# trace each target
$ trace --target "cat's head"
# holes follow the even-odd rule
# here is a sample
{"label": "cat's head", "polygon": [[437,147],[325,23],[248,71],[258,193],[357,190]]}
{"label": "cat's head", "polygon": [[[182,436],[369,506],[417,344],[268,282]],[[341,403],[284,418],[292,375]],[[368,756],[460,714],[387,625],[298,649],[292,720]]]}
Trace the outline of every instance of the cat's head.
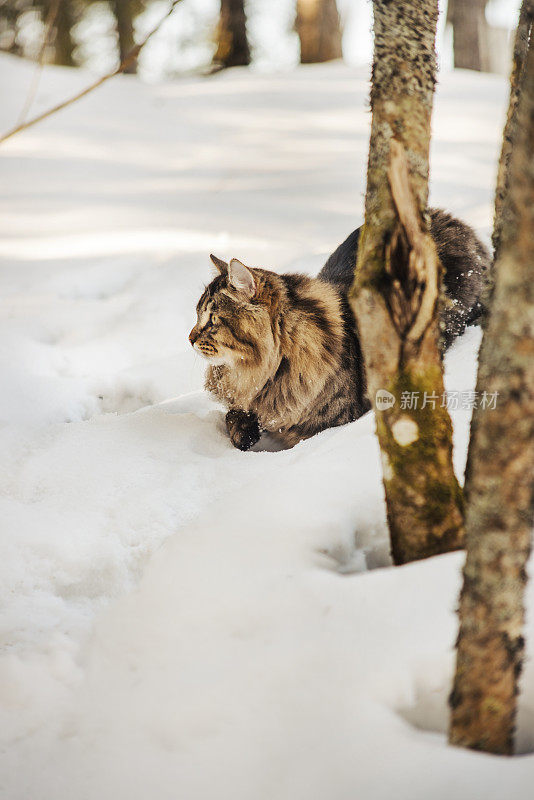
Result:
{"label": "cat's head", "polygon": [[211,254],[211,260],[219,273],[204,291],[197,305],[197,322],[189,334],[189,339],[194,349],[210,361],[211,365],[224,364],[234,366],[240,362],[258,364],[274,347],[274,342],[271,323],[273,291],[268,285],[268,271],[249,268],[235,258],[228,263]]}

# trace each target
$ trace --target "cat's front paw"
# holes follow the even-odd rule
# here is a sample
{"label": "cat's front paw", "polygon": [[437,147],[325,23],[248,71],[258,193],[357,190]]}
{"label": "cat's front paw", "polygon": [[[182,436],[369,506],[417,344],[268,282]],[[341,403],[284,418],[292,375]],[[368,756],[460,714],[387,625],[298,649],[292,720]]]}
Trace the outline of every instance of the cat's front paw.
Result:
{"label": "cat's front paw", "polygon": [[254,413],[250,413],[237,409],[232,409],[226,415],[226,425],[228,433],[233,445],[240,450],[245,451],[249,449],[260,440],[261,432],[258,420]]}

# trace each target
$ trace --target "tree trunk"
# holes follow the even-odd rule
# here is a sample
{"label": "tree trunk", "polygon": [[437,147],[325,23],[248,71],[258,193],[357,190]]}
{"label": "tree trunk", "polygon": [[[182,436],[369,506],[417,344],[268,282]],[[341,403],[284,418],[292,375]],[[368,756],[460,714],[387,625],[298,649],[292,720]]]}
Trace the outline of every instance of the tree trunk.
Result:
{"label": "tree trunk", "polygon": [[466,534],[467,552],[460,606],[460,629],[458,641],[456,674],[450,699],[451,713],[450,741],[454,744],[498,754],[513,753],[518,683],[524,655],[523,627],[524,615],[523,600],[534,513],[534,73],[534,47],[530,46],[526,59],[524,80],[518,106],[517,134],[510,162],[509,209],[503,229],[499,256],[495,265],[495,282],[489,315],[479,358],[478,397],[496,397],[496,409],[479,407],[474,411],[466,477]]}
{"label": "tree trunk", "polygon": [[[398,564],[462,547],[463,541],[462,496],[452,466],[452,429],[448,412],[441,402],[444,394],[437,308],[441,267],[429,232],[426,212],[431,108],[435,81],[435,34],[437,18],[437,0],[404,0],[394,3],[387,0],[374,0],[374,58],[371,96],[372,120],[364,225],[350,301],[358,323],[366,365],[370,398],[375,409],[377,432],[380,445],[393,559]],[[381,405],[380,390],[396,402],[388,408]]]}
{"label": "tree trunk", "polygon": [[[112,8],[116,19],[120,62],[123,62],[127,54],[131,51],[135,44],[134,35],[132,0],[113,0]],[[137,65],[135,61],[125,69],[124,72],[132,74],[137,71]]]}
{"label": "tree trunk", "polygon": [[17,39],[17,33],[18,17],[21,12],[16,6],[14,0],[6,0],[8,2],[0,3],[0,49],[7,52],[17,55],[23,55],[23,49]]}
{"label": "tree trunk", "polygon": [[501,232],[503,226],[508,222],[505,218],[506,208],[504,201],[508,191],[509,181],[509,165],[511,153],[516,136],[517,124],[517,110],[520,88],[522,82],[525,62],[534,13],[534,3],[530,0],[523,0],[515,37],[510,85],[510,95],[508,113],[503,135],[501,154],[499,164],[495,197],[494,223],[492,239],[494,250],[494,256],[496,260],[500,248]]}
{"label": "tree trunk", "polygon": [[[75,66],[73,54],[75,47],[71,32],[74,24],[74,19],[71,0],[60,0],[59,5],[54,24],[54,31],[55,33],[53,41],[54,49],[54,63],[58,65],[67,66]],[[48,12],[50,0],[47,0],[45,6]]]}
{"label": "tree trunk", "polygon": [[219,67],[226,68],[237,66],[246,66],[250,64],[250,52],[246,29],[246,16],[244,6],[244,0],[221,0],[220,16],[217,33],[217,49],[212,62]]}
{"label": "tree trunk", "polygon": [[297,14],[295,22],[295,27],[300,40],[300,63],[320,63],[342,57],[342,35],[339,15],[335,0],[297,0]]}
{"label": "tree trunk", "polygon": [[447,20],[452,24],[453,32],[454,67],[482,71],[489,71],[489,54],[488,27],[485,15],[485,8],[487,0],[449,0],[447,15]]}

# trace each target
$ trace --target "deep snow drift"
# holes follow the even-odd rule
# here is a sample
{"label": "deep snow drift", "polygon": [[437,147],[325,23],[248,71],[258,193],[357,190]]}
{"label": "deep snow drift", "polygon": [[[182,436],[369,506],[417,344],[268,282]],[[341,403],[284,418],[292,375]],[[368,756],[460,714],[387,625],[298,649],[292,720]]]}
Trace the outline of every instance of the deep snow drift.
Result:
{"label": "deep snow drift", "polygon": [[[126,76],[1,147],[0,296],[2,591],[0,681],[1,797],[11,800],[150,798],[297,800],[360,798],[529,798],[534,774],[533,756],[507,760],[447,748],[445,700],[451,680],[461,553],[397,569],[390,568],[379,462],[371,414],[349,426],[325,432],[289,451],[241,453],[232,448],[224,432],[223,412],[202,391],[202,367],[187,342],[197,298],[210,273],[208,252],[280,270],[317,271],[327,254],[361,221],[368,134],[367,74],[333,64],[268,77],[243,71],[149,87]],[[506,99],[505,82],[490,76],[460,73],[442,76],[435,104],[431,202],[456,212],[488,237],[496,159]],[[8,129],[18,115],[34,67],[5,57],[0,60],[3,102],[0,123]],[[472,390],[480,331],[473,329],[449,352],[446,380],[449,390]],[[82,73],[50,68],[44,74],[36,108],[58,100],[88,80]],[[534,673],[528,665],[521,704],[520,750],[533,747]],[[470,412],[454,411],[456,469],[463,472]]]}

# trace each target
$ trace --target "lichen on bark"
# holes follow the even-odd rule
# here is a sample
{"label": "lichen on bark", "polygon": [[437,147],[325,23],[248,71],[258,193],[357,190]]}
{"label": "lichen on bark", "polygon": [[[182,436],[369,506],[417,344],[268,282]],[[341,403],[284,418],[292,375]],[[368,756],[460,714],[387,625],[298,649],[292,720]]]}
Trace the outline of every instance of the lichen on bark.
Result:
{"label": "lichen on bark", "polygon": [[[452,456],[450,417],[435,389],[442,374],[434,367],[429,367],[427,372],[414,374],[408,367],[401,370],[389,385],[389,391],[397,398],[414,395],[423,401],[415,408],[398,408],[398,401],[392,409],[377,414],[377,431],[382,451],[390,468],[390,473],[384,475],[393,558],[396,563],[404,563],[460,547],[457,531],[462,530],[462,491],[450,464]],[[417,437],[408,444],[403,444],[396,435],[396,426],[408,419],[417,431]],[[424,397],[435,398],[424,405]]]}
{"label": "lichen on bark", "polygon": [[478,394],[497,393],[498,401],[496,410],[480,406],[474,411],[466,474],[466,560],[460,604],[460,627],[457,650],[457,666],[451,698],[450,743],[507,756],[513,752],[518,684],[524,653],[523,629],[524,615],[523,599],[534,515],[534,93],[534,50],[531,44],[526,58],[525,77],[519,97],[516,140],[511,154],[508,208],[501,234],[501,246],[495,265],[495,285],[479,357]]}
{"label": "lichen on bark", "polygon": [[[366,365],[370,397],[373,404],[378,390],[385,389],[396,397],[393,408],[375,408],[378,439],[381,448],[392,555],[397,564],[461,547],[463,542],[462,495],[452,467],[452,427],[446,408],[441,405],[444,391],[439,341],[438,302],[441,267],[429,231],[426,209],[428,190],[428,160],[432,103],[435,80],[435,55],[434,42],[437,17],[437,2],[374,0],[374,24],[375,42],[371,98],[372,120],[364,226],[350,299],[358,324]],[[420,406],[408,409],[400,407],[403,393],[419,395]],[[439,398],[438,402],[422,406],[425,395]]]}
{"label": "lichen on bark", "polygon": [[496,258],[500,250],[502,228],[508,221],[506,217],[508,212],[505,201],[509,186],[509,172],[511,155],[517,132],[517,109],[520,91],[523,79],[525,63],[534,14],[534,0],[522,0],[517,28],[515,33],[510,84],[510,95],[507,116],[503,133],[501,153],[499,161],[495,195],[494,222],[492,238],[495,256]]}

